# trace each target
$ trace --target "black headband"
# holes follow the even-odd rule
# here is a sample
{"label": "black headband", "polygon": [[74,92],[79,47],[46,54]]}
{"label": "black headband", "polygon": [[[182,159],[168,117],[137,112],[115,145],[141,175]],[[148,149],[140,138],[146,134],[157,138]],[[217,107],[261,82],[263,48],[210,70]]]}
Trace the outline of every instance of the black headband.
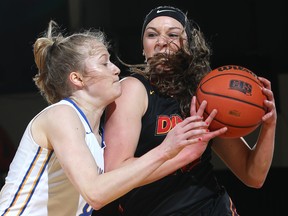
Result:
{"label": "black headband", "polygon": [[186,30],[186,24],[187,18],[185,14],[180,10],[176,8],[169,6],[160,6],[156,8],[151,10],[146,16],[142,27],[142,32],[141,37],[143,40],[143,35],[147,25],[150,21],[157,17],[162,16],[166,16],[171,17],[175,19],[180,22],[185,29],[188,37],[189,33]]}

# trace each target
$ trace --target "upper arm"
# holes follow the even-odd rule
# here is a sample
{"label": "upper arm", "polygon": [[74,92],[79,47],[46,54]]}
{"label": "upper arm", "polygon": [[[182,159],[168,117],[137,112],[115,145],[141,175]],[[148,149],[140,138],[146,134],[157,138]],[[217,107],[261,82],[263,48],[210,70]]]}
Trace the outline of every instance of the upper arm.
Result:
{"label": "upper arm", "polygon": [[133,158],[138,142],[140,134],[141,128],[141,119],[145,112],[147,107],[148,101],[146,90],[143,84],[137,79],[132,77],[128,77],[121,81],[122,89],[122,95],[106,108],[105,134],[104,132],[106,146],[105,153],[105,170],[108,171],[115,168],[119,166],[126,160]]}
{"label": "upper arm", "polygon": [[91,182],[94,182],[98,175],[97,170],[97,166],[95,161],[85,141],[85,130],[83,125],[79,117],[73,108],[66,105],[60,105],[54,107],[48,111],[46,118],[45,125],[45,129],[48,142],[52,146],[58,160],[62,168],[69,179],[72,183],[83,196],[88,193],[92,186]]}

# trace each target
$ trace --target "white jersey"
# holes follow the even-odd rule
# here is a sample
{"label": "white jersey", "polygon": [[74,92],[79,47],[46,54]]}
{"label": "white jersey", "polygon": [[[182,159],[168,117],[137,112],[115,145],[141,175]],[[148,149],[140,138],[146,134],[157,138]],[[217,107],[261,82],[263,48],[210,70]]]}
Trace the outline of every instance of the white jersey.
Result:
{"label": "white jersey", "polygon": [[[31,132],[31,125],[33,121],[41,112],[31,120],[24,133],[15,156],[11,164],[6,180],[5,184],[2,189],[0,195],[0,216],[6,215],[45,216],[80,216],[92,215],[92,209],[73,186],[65,174],[54,152],[48,149],[40,147],[33,139]],[[104,172],[104,160],[103,156],[104,146],[100,146],[90,128],[85,116],[79,108],[74,103],[74,106],[66,100],[62,101],[47,107],[43,111],[59,104],[66,104],[74,107],[86,130],[86,142],[97,164],[99,173]]]}

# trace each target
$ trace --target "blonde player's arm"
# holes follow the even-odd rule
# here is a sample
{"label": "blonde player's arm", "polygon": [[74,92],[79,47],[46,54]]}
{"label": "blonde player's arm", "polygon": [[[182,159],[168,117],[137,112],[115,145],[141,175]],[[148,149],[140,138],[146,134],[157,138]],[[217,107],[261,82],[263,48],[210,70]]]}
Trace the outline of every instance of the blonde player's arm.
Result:
{"label": "blonde player's arm", "polygon": [[198,138],[192,139],[188,139],[194,136],[198,137],[198,134],[205,133],[206,129],[198,130],[193,130],[195,127],[198,128],[205,126],[205,122],[199,121],[201,118],[195,116],[187,119],[176,127],[172,131],[163,144],[152,150],[140,158],[130,164],[106,173],[99,175],[97,171],[97,165],[88,148],[85,142],[85,132],[83,125],[74,109],[68,106],[56,106],[43,114],[45,123],[42,128],[43,136],[41,138],[46,137],[48,147],[53,149],[58,159],[68,178],[83,197],[94,209],[99,209],[109,203],[128,192],[132,189],[139,185],[140,182],[165,162],[175,156],[186,146],[197,142]]}

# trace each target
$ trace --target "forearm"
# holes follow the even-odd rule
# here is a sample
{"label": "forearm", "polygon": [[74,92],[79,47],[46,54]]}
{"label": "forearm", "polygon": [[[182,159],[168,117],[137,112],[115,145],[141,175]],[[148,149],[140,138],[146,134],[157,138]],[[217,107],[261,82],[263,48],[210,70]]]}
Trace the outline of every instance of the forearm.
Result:
{"label": "forearm", "polygon": [[253,166],[251,166],[251,171],[255,176],[259,176],[261,180],[262,178],[264,181],[266,177],[271,165],[273,157],[274,152],[276,125],[274,126],[267,126],[263,125],[260,132],[257,142],[253,150],[252,158],[251,159],[253,160],[251,164],[253,164]]}
{"label": "forearm", "polygon": [[201,155],[203,151],[202,149],[201,152],[195,150],[197,144],[193,144],[195,145],[185,147],[177,156],[172,159],[168,160],[155,170],[155,171],[142,181],[140,186],[153,182],[173,173],[177,170],[194,161],[198,160],[201,156]]}
{"label": "forearm", "polygon": [[115,169],[111,171],[98,176],[93,182],[93,185],[88,189],[87,187],[85,194],[86,198],[93,207],[94,209],[98,209],[118,198],[138,186],[141,185],[142,181],[155,171],[158,168],[168,159],[166,155],[158,149],[154,149],[141,157],[134,160],[127,161],[124,165]]}
{"label": "forearm", "polygon": [[154,151],[146,154],[142,157],[128,163],[111,171],[100,174],[97,173],[97,168],[96,164],[86,164],[85,169],[79,168],[82,166],[76,167],[74,174],[71,170],[67,170],[67,175],[74,186],[88,203],[95,209],[97,210],[101,208],[111,202],[127,193],[131,190],[141,185],[143,179],[144,179],[152,173],[168,159],[159,152]]}

